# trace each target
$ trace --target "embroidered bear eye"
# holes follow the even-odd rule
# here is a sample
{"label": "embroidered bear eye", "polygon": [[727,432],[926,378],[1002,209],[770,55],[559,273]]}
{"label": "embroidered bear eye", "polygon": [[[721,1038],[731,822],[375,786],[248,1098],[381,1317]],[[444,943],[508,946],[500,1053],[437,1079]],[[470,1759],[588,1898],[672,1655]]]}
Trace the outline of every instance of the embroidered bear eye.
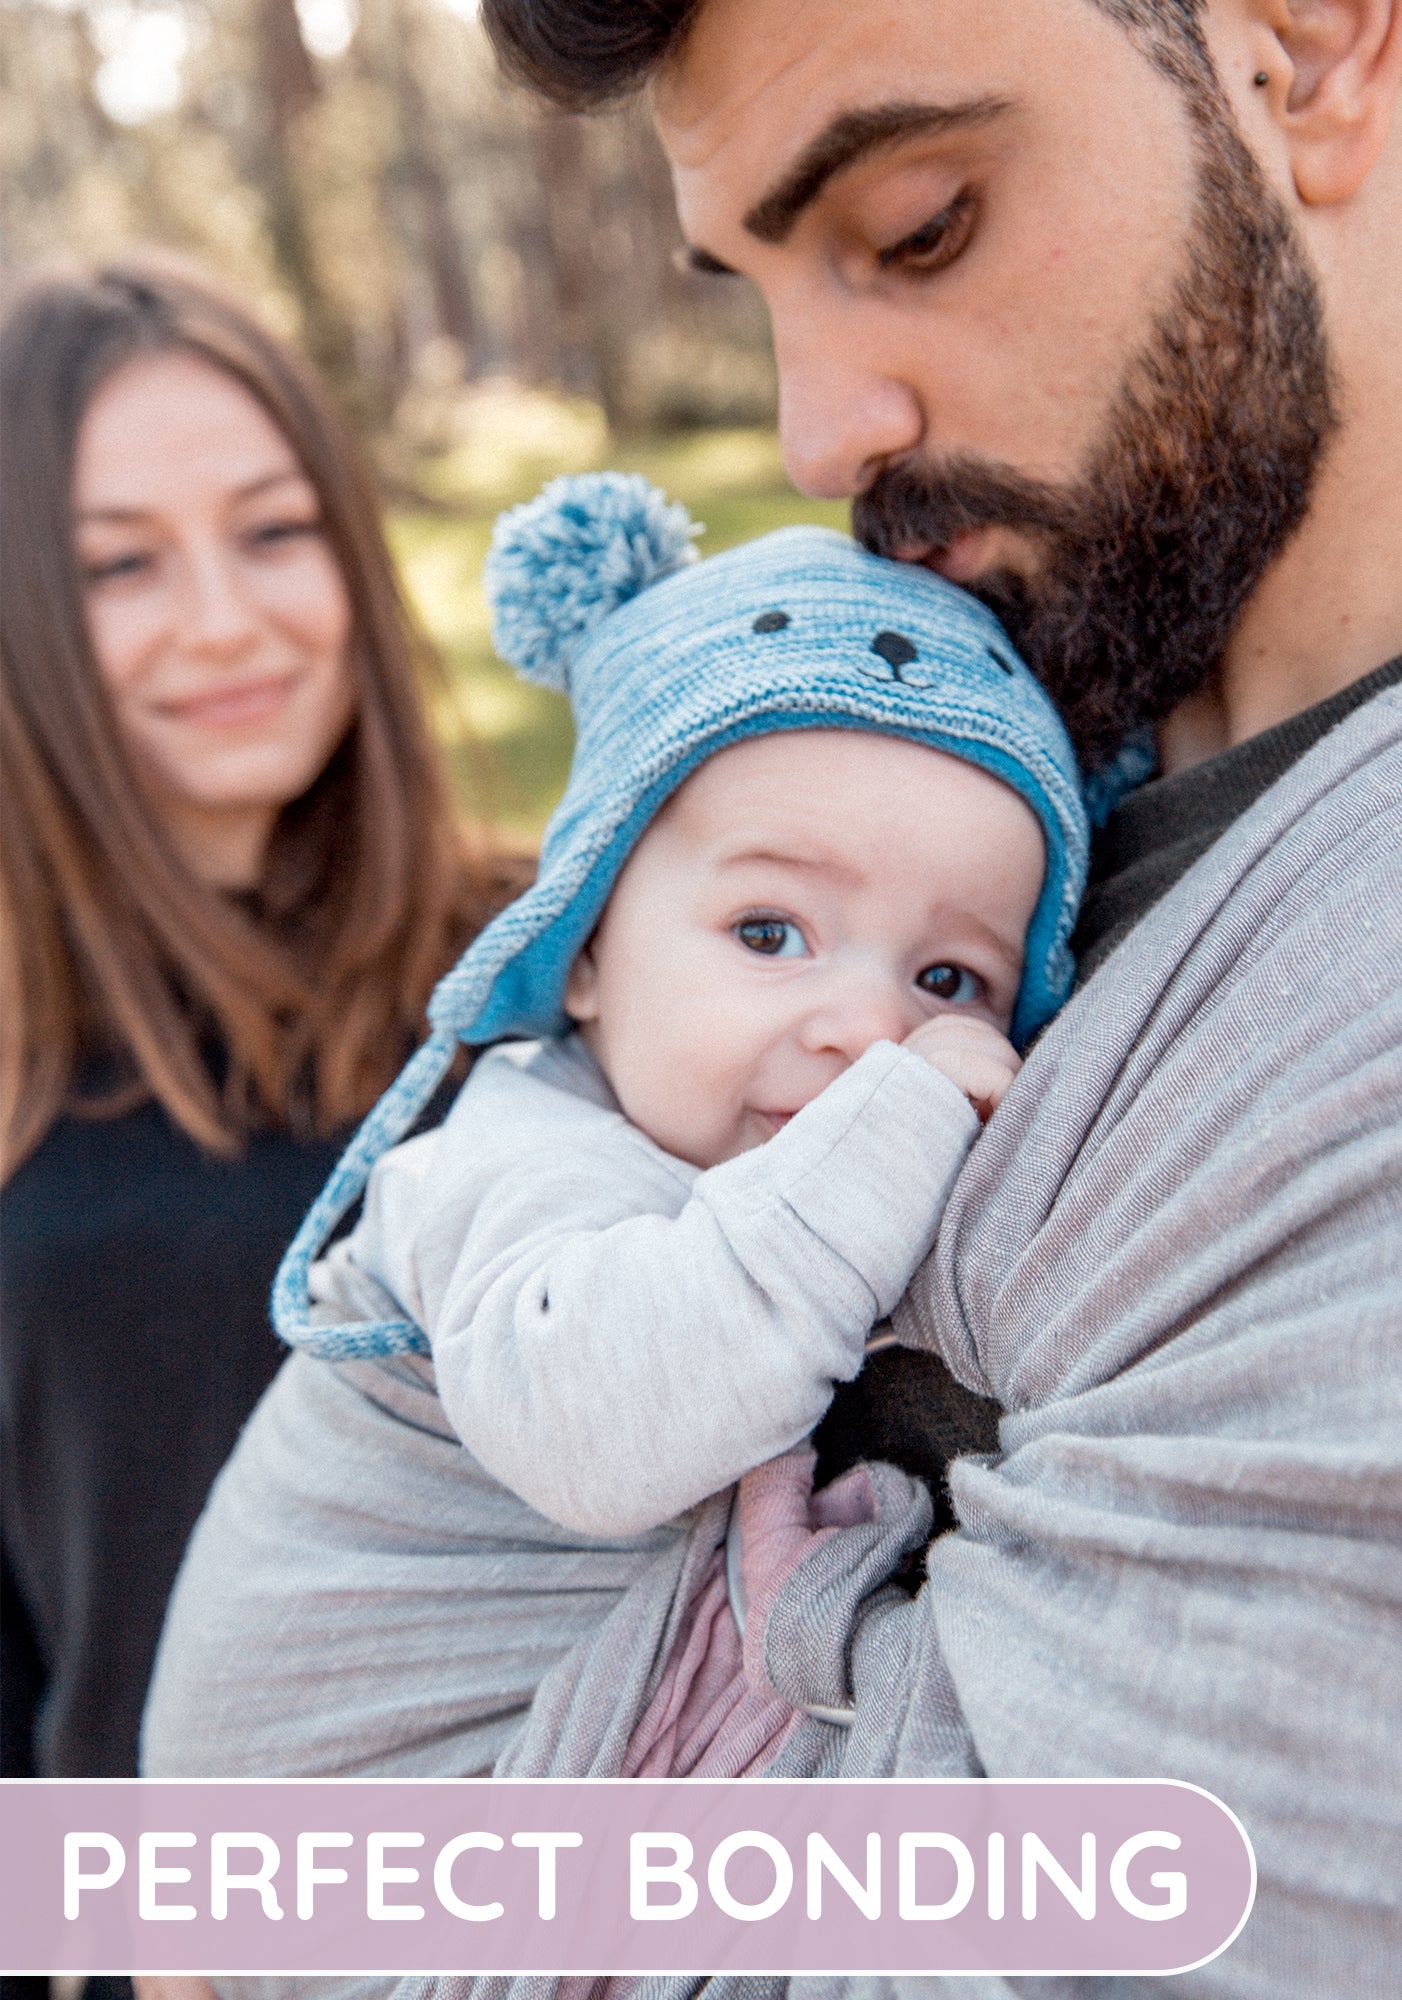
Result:
{"label": "embroidered bear eye", "polygon": [[893,631],[881,631],[873,638],[870,650],[883,659],[898,672],[900,668],[916,660],[918,656],[918,649],[906,635]]}
{"label": "embroidered bear eye", "polygon": [[782,630],[791,622],[788,614],[781,610],[772,610],[762,613],[754,619],[752,628],[755,633],[762,634]]}

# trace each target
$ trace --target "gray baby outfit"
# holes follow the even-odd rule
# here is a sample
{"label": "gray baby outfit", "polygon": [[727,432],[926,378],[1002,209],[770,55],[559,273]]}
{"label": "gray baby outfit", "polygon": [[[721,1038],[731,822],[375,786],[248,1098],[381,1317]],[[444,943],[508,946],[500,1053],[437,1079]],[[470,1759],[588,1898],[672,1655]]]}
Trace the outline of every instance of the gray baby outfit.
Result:
{"label": "gray baby outfit", "polygon": [[177,1587],[145,1726],[146,1775],[328,1775],[491,1771],[543,1671],[597,1623],[655,1552],[684,1531],[676,1519],[812,1430],[839,1380],[856,1375],[871,1325],[891,1311],[931,1246],[947,1194],[979,1126],[963,1093],[921,1058],[888,1042],[876,1044],[764,1145],[704,1173],[662,1151],[624,1118],[581,1040],[505,1045],[482,1056],[443,1126],[391,1150],[374,1169],[360,1222],[314,1269],[316,1312],[335,1322],[406,1314],[428,1333],[434,1356],[331,1363],[293,1356],[258,1410],[212,1494]]}

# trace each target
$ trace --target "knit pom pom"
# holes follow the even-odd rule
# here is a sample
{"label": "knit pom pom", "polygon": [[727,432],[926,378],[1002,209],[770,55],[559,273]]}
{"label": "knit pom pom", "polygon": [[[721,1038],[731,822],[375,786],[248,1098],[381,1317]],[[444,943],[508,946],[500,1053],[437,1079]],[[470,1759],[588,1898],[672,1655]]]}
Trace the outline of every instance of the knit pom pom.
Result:
{"label": "knit pom pom", "polygon": [[492,638],[497,651],[525,677],[557,690],[567,689],[570,668],[583,641],[605,617],[654,582],[696,559],[693,538],[702,531],[683,508],[637,474],[605,472],[556,478],[534,499],[498,517],[484,571],[484,586],[492,614]]}

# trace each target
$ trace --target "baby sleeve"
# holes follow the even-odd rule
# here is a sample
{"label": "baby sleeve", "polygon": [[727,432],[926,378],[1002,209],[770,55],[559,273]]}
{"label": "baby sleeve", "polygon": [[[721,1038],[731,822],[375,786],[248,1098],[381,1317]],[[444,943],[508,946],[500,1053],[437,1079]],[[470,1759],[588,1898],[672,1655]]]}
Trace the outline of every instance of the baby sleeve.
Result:
{"label": "baby sleeve", "polygon": [[[416,1287],[446,1412],[465,1444],[496,1477],[561,1525],[597,1534],[633,1533],[671,1518],[805,1436],[826,1409],[835,1382],[856,1375],[869,1327],[891,1309],[932,1244],[947,1194],[979,1123],[957,1087],[910,1051],[879,1043],[763,1146],[701,1174],[669,1158],[617,1115],[561,1106],[558,1123],[534,1117],[511,1162],[480,1182],[465,1230],[448,1209],[425,1224],[425,1263],[446,1275]],[[451,1266],[443,1253],[445,1220],[457,1240]]]}

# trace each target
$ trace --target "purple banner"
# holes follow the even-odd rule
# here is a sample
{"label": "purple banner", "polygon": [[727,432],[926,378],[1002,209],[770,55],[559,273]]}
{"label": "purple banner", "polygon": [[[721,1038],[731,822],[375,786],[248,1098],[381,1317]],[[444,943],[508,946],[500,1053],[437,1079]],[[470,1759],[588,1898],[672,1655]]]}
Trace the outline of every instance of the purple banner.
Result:
{"label": "purple banner", "polygon": [[1165,1781],[693,1781],[349,1781],[209,1782],[10,1780],[0,1785],[0,1970],[19,1973],[642,1972],[1164,1973],[1199,1966],[1225,1949],[1248,1918],[1255,1889],[1255,1860],[1241,1822],[1205,1790]]}

